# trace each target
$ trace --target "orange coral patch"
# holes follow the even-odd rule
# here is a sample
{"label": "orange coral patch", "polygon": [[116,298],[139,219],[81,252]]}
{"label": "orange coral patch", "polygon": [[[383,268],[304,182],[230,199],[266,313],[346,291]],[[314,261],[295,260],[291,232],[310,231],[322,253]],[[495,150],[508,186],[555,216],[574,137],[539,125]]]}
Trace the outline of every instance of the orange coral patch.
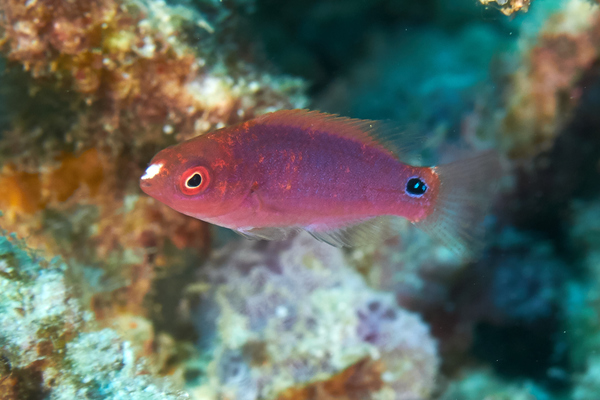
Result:
{"label": "orange coral patch", "polygon": [[44,192],[46,192],[50,200],[63,202],[70,198],[76,190],[83,186],[89,188],[91,197],[97,195],[104,175],[102,163],[98,153],[94,148],[86,151],[77,157],[71,154],[64,156],[59,168],[44,176],[43,180],[44,184]]}
{"label": "orange coral patch", "polygon": [[30,173],[22,171],[17,171],[13,165],[5,165],[0,176],[0,209],[10,214],[31,214],[46,207],[51,202],[63,202],[69,199],[76,191],[84,186],[88,188],[92,196],[97,195],[104,175],[102,162],[98,153],[94,148],[76,156],[70,154],[63,156],[59,168],[38,173]]}
{"label": "orange coral patch", "polygon": [[3,170],[0,176],[0,186],[2,189],[0,193],[0,209],[6,212],[13,213],[32,213],[42,208],[44,204],[41,198],[41,189],[39,175],[20,171],[16,171],[10,166],[6,166]]}

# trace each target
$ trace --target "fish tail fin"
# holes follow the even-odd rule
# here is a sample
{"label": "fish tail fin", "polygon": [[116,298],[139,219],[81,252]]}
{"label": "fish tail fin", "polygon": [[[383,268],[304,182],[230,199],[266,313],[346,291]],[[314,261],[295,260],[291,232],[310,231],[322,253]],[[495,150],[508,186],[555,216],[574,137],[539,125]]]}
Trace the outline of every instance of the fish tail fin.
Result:
{"label": "fish tail fin", "polygon": [[501,168],[498,156],[495,151],[487,151],[472,158],[434,167],[440,181],[439,191],[433,211],[428,217],[414,224],[430,235],[437,238],[460,255],[469,258],[475,257],[483,247],[484,231],[483,220],[489,209],[501,175]]}

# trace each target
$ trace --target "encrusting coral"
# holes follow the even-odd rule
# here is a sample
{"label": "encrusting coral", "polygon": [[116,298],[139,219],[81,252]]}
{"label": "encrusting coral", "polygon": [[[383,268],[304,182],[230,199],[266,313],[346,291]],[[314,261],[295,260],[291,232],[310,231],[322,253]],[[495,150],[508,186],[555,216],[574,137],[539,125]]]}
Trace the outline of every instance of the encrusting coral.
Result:
{"label": "encrusting coral", "polygon": [[49,399],[62,400],[78,398],[83,399],[187,399],[188,395],[170,387],[168,383],[153,376],[152,371],[136,354],[132,343],[124,340],[112,329],[97,330],[93,315],[81,307],[79,300],[68,282],[69,269],[59,258],[48,261],[37,255],[13,235],[2,232],[0,239],[0,398],[7,400],[30,399]]}
{"label": "encrusting coral", "polygon": [[[398,307],[392,295],[368,288],[360,275],[347,266],[342,251],[320,242],[307,235],[299,235],[285,242],[232,243],[215,254],[204,270],[202,282],[210,284],[210,290],[201,295],[203,305],[212,304],[220,312],[214,327],[216,333],[214,359],[206,370],[207,377],[202,385],[188,388],[193,397],[245,399],[268,399],[295,400],[330,397],[344,399],[381,398],[413,400],[430,398],[437,374],[438,362],[435,342],[429,334],[428,328],[417,315]],[[206,332],[210,331],[204,317],[195,314]]]}

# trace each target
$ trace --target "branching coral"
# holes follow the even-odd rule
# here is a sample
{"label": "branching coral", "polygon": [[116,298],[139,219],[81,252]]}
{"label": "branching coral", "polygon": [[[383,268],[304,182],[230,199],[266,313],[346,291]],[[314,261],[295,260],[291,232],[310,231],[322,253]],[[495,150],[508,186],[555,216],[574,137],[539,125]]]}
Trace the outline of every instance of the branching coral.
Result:
{"label": "branching coral", "polygon": [[209,393],[235,399],[273,398],[307,400],[316,392],[336,396],[381,396],[398,399],[428,399],[433,388],[438,364],[435,345],[422,321],[415,315],[398,307],[391,295],[369,289],[359,275],[348,269],[341,251],[302,234],[290,241],[252,244],[248,242],[231,244],[214,256],[207,269],[207,278],[214,288],[204,300],[215,302],[221,313],[217,322],[218,344],[214,359],[208,370],[208,380],[205,385],[191,390],[192,393]]}
{"label": "branching coral", "polygon": [[185,394],[171,389],[168,384],[153,377],[144,362],[137,359],[132,343],[125,341],[113,330],[107,329],[94,332],[93,316],[82,309],[66,278],[67,266],[57,259],[48,262],[35,255],[14,237],[8,237],[3,234],[0,238],[0,341],[2,365],[0,369],[0,397],[7,400],[48,398],[57,400],[78,398],[87,399],[184,399],[189,397]]}

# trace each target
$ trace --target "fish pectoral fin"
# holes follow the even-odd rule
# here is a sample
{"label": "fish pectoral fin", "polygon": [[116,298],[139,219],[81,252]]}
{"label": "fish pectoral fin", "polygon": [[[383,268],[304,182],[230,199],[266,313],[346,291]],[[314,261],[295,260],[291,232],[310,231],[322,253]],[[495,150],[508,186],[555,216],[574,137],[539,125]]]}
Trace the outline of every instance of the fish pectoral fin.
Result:
{"label": "fish pectoral fin", "polygon": [[253,228],[247,229],[241,228],[233,231],[248,239],[255,240],[284,240],[290,237],[295,233],[299,231],[299,229],[294,227],[266,227],[262,228]]}
{"label": "fish pectoral fin", "polygon": [[250,195],[250,199],[251,203],[250,203],[255,211],[275,213],[276,212],[285,212],[285,211],[271,204],[266,200],[264,199],[259,190],[254,190]]}
{"label": "fish pectoral fin", "polygon": [[341,226],[333,227],[327,226],[313,225],[304,229],[316,239],[336,247],[354,247],[362,245],[380,242],[396,235],[391,222],[394,217],[388,216],[381,216],[350,222]]}

